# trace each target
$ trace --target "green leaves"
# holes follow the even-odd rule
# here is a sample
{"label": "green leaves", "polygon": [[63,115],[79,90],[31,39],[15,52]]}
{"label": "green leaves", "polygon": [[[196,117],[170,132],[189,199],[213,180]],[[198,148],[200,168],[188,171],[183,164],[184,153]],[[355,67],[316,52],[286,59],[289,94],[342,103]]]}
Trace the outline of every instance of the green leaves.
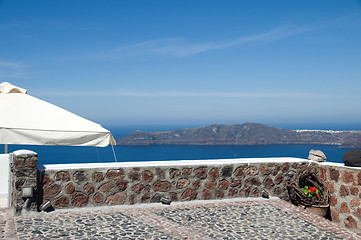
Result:
{"label": "green leaves", "polygon": [[309,191],[308,187],[309,186],[306,186],[302,188],[300,188],[307,196]]}
{"label": "green leaves", "polygon": [[309,197],[315,198],[319,198],[320,197],[320,193],[318,189],[314,187],[305,186],[302,188],[300,188],[304,194],[308,196]]}

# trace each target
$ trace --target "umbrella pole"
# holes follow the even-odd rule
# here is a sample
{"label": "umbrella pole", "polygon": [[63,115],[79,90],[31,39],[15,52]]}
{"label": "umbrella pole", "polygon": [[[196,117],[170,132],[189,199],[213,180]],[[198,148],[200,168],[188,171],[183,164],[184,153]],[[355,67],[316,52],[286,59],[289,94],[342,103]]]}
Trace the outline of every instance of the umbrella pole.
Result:
{"label": "umbrella pole", "polygon": [[6,143],[4,146],[5,153],[6,155],[8,151],[8,147]]}
{"label": "umbrella pole", "polygon": [[117,161],[116,154],[115,153],[113,145],[111,144],[112,149],[115,161],[116,163]]}

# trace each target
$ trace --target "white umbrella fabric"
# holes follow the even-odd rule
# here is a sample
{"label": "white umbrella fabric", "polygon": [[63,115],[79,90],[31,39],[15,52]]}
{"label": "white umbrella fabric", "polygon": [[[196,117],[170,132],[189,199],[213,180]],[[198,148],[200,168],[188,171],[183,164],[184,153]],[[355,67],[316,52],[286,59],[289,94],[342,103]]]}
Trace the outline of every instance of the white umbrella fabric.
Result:
{"label": "white umbrella fabric", "polygon": [[0,84],[0,144],[42,145],[55,145],[78,146],[91,146],[104,147],[110,144],[115,146],[115,141],[111,133],[100,125],[65,110],[52,104],[26,94],[27,90],[12,85],[9,83],[5,82]]}

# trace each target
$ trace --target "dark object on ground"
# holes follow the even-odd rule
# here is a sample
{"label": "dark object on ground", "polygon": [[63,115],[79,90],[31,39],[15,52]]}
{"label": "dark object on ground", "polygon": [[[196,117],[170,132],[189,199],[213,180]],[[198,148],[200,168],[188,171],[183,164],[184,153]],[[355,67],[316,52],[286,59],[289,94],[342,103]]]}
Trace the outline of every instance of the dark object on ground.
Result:
{"label": "dark object on ground", "polygon": [[171,203],[171,202],[170,198],[164,197],[163,196],[160,200],[161,203],[163,204],[170,205]]}
{"label": "dark object on ground", "polygon": [[267,189],[263,189],[261,193],[262,197],[265,198],[270,198],[270,191]]}
{"label": "dark object on ground", "polygon": [[[297,175],[290,181],[286,183],[290,199],[292,203],[298,206],[300,205],[308,207],[313,206],[329,205],[329,193],[327,187],[323,184],[319,180],[316,175],[307,171],[303,171],[303,172]],[[316,198],[310,197],[305,194],[300,188],[302,188],[305,186],[310,186],[317,188],[319,192],[320,197]]]}
{"label": "dark object on ground", "polygon": [[343,155],[343,159],[345,166],[357,167],[361,167],[361,150],[357,149],[355,150],[354,150],[347,152]]}
{"label": "dark object on ground", "polygon": [[40,210],[46,212],[50,212],[55,211],[54,207],[52,206],[50,201],[49,201],[45,203],[40,206]]}

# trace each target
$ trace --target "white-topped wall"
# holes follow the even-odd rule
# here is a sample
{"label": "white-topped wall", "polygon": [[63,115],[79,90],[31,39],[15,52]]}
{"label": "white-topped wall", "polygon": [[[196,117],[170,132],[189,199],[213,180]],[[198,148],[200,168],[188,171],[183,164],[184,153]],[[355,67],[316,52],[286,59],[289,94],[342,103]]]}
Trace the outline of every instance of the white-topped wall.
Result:
{"label": "white-topped wall", "polygon": [[10,170],[9,164],[10,160],[10,155],[8,154],[0,154],[0,207],[9,207],[8,204],[9,187],[9,183],[10,179],[9,180],[10,174],[9,175]]}
{"label": "white-topped wall", "polygon": [[137,167],[174,166],[184,166],[207,165],[221,165],[226,163],[229,164],[234,164],[245,163],[249,164],[254,163],[266,163],[270,162],[279,163],[283,163],[288,162],[292,163],[299,162],[313,162],[306,159],[290,157],[273,157],[271,158],[249,158],[227,159],[218,159],[196,160],[183,160],[161,161],[154,161],[132,162],[121,162],[99,163],[92,163],[70,164],[48,164],[40,166],[40,168],[46,170],[75,169],[108,168],[133,167]]}
{"label": "white-topped wall", "polygon": [[190,160],[168,161],[134,162],[71,164],[45,165],[40,168],[43,178],[43,202],[50,201],[53,208],[72,208],[76,207],[131,204],[159,202],[162,197],[169,198],[173,201],[224,199],[238,197],[259,197],[264,189],[268,190],[270,194],[287,200],[288,195],[285,182],[297,172],[307,169],[317,173],[318,169],[317,163],[306,159],[287,157],[278,158],[254,158],[232,159]]}

